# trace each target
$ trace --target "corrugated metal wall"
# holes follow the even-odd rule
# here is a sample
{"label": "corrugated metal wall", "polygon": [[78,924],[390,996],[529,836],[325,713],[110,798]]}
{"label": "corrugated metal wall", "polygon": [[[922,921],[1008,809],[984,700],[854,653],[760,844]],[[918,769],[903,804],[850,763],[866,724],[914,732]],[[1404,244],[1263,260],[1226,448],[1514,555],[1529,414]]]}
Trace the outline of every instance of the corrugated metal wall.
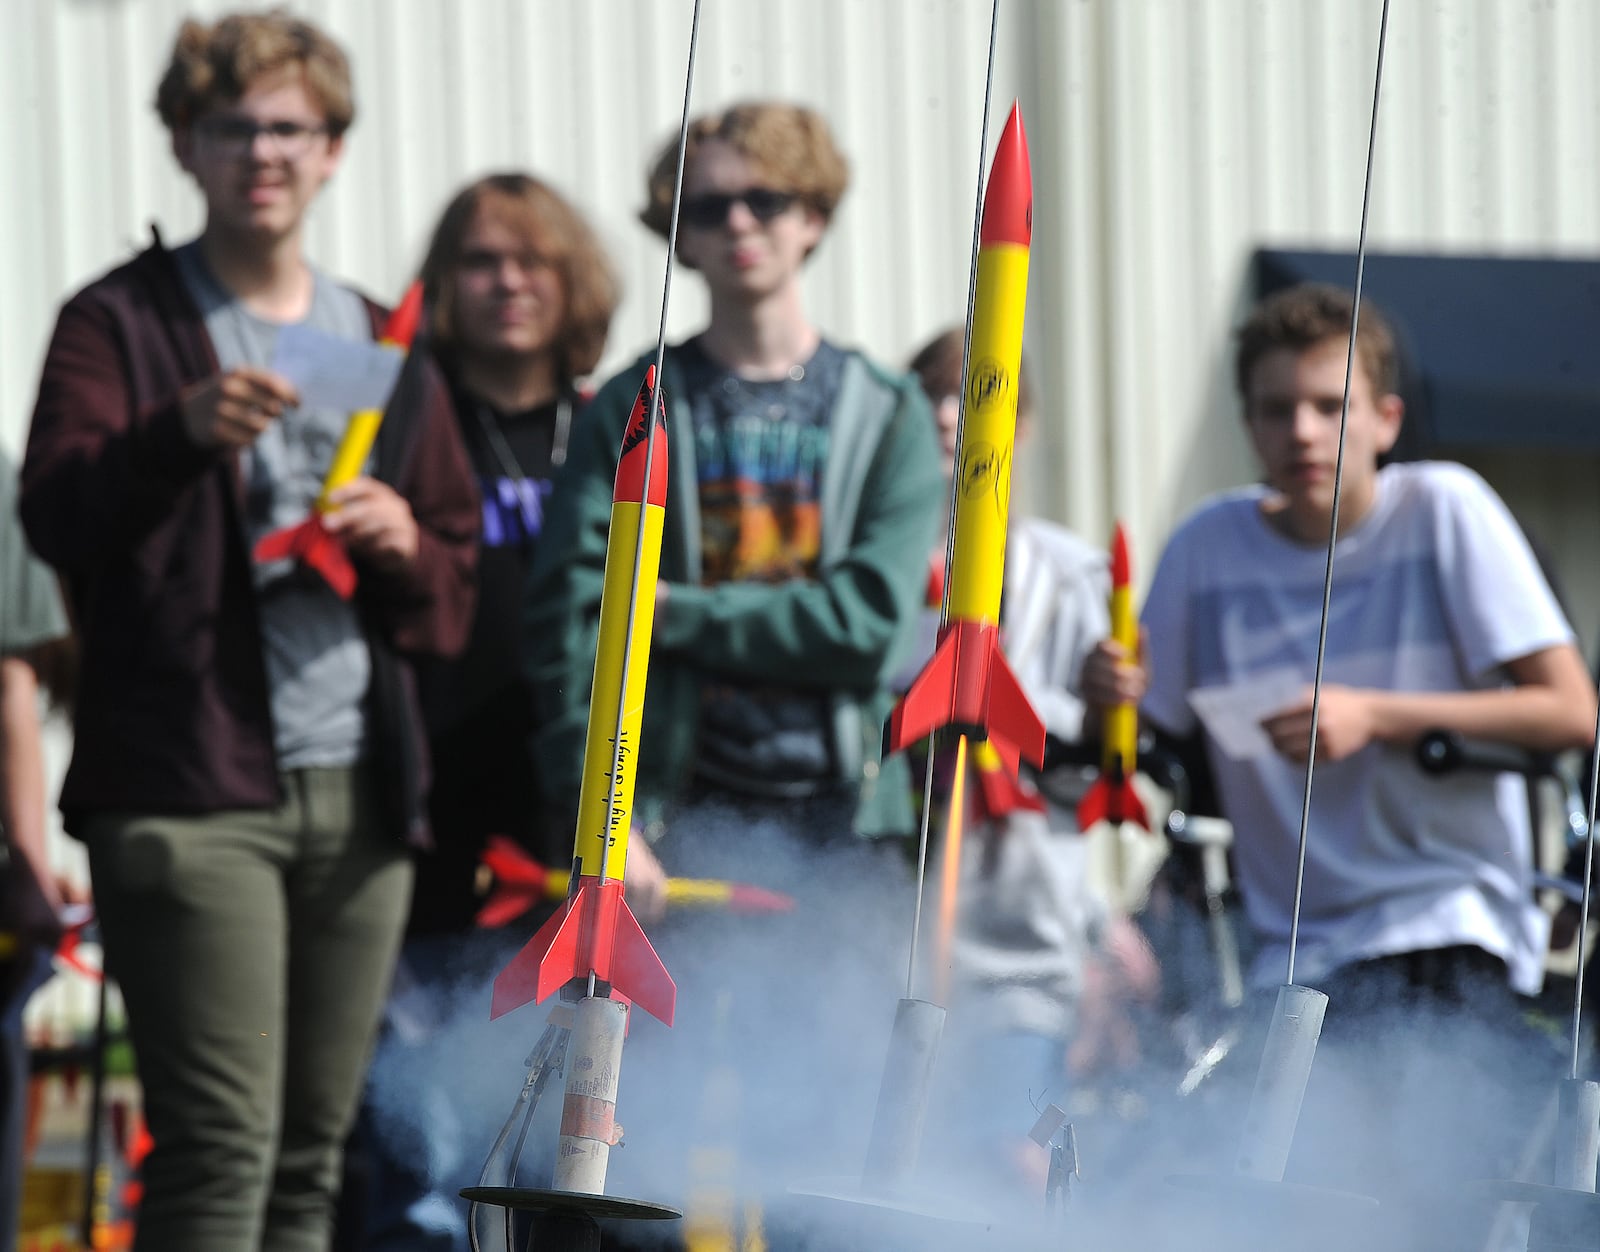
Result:
{"label": "corrugated metal wall", "polygon": [[[1046,405],[1021,502],[1100,539],[1116,514],[1129,520],[1144,574],[1175,517],[1205,493],[1251,472],[1227,385],[1227,332],[1241,307],[1246,256],[1260,243],[1351,247],[1356,239],[1380,0],[1009,0],[1002,4],[993,134],[1012,95],[1022,98],[1036,168],[1036,239],[1027,340]],[[442,203],[463,180],[495,167],[527,166],[553,180],[595,217],[628,285],[606,366],[618,364],[655,336],[664,251],[634,220],[647,155],[676,132],[692,4],[687,0],[306,0],[289,6],[325,24],[353,51],[361,112],[342,171],[316,212],[310,246],[320,262],[379,294],[398,292]],[[988,0],[704,0],[694,109],[758,94],[796,97],[824,108],[853,160],[856,182],[810,276],[812,311],[835,335],[896,361],[964,308],[989,12]],[[1600,237],[1599,5],[1590,0],[1394,0],[1372,219],[1373,248],[1592,254]],[[148,101],[180,16],[229,8],[212,0],[9,0],[10,32],[0,52],[0,167],[14,172],[6,203],[7,270],[0,288],[0,439],[19,443],[53,307],[66,291],[133,249],[156,220],[171,239],[198,228],[197,198],[174,167]],[[1589,640],[1600,612],[1600,581],[1586,555],[1600,512],[1591,501],[1596,459],[1524,454],[1481,465],[1555,550]],[[671,327],[693,329],[705,305],[692,274],[674,284]]]}
{"label": "corrugated metal wall", "polygon": [[[1101,539],[1116,515],[1129,521],[1142,577],[1176,517],[1201,496],[1252,472],[1228,385],[1227,333],[1242,308],[1246,257],[1260,244],[1354,247],[1381,0],[1008,0],[1002,4],[993,134],[1012,96],[1022,100],[1035,163],[1036,233],[1027,340],[1044,405],[1020,503]],[[560,186],[596,220],[628,285],[605,365],[609,369],[655,338],[664,251],[634,220],[647,156],[677,131],[691,8],[689,0],[308,0],[288,6],[325,24],[353,53],[361,112],[342,171],[316,211],[310,249],[321,263],[381,296],[402,288],[442,202],[466,179],[498,167],[529,167]],[[988,0],[704,0],[694,109],[752,96],[791,96],[824,108],[855,165],[855,185],[813,267],[809,292],[814,316],[836,336],[896,362],[964,310],[989,14]],[[1600,4],[1587,0],[1394,0],[1371,224],[1374,248],[1592,255],[1600,238]],[[64,294],[140,245],[153,221],[173,240],[198,229],[198,200],[172,162],[149,100],[181,16],[233,7],[206,0],[5,0],[8,31],[0,50],[0,166],[8,172],[0,308],[0,443],[20,445],[54,308]],[[1509,452],[1477,463],[1554,553],[1589,648],[1600,617],[1600,572],[1589,555],[1600,523],[1596,457]],[[705,305],[690,274],[673,284],[672,329],[694,329]]]}

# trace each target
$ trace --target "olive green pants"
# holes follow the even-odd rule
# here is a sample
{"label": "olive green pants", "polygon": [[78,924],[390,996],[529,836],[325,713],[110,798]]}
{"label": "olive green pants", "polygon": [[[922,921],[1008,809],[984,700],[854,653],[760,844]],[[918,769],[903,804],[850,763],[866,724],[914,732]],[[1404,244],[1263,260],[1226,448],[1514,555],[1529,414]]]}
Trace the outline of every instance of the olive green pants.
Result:
{"label": "olive green pants", "polygon": [[397,839],[380,825],[372,780],[365,769],[308,769],[284,775],[285,801],[279,809],[213,813],[197,817],[104,814],[91,819],[84,830],[109,971],[121,988],[154,1147],[142,1166],[144,1193],[137,1220],[136,1252],[320,1252],[329,1245],[344,1143],[354,1112],[404,924],[411,886],[410,857]]}

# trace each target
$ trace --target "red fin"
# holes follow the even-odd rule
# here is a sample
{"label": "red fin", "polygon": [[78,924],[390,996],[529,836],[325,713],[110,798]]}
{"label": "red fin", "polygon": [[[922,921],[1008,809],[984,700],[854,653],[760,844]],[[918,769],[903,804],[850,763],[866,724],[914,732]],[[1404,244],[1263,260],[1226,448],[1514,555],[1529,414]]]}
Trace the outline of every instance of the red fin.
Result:
{"label": "red fin", "polygon": [[1086,833],[1098,822],[1107,821],[1119,826],[1126,822],[1136,824],[1148,831],[1150,827],[1147,811],[1131,779],[1119,779],[1110,774],[1103,773],[1083,797],[1077,809],[1077,820],[1081,831]]}
{"label": "red fin", "polygon": [[674,1023],[676,992],[675,983],[626,903],[619,895],[615,919],[615,928],[610,980],[614,996],[624,997],[668,1026]]}
{"label": "red fin", "polygon": [[523,949],[501,970],[494,980],[490,1015],[492,1020],[528,1003],[540,1003],[580,974],[577,957],[584,913],[593,903],[593,894],[581,891],[546,922]]}
{"label": "red fin", "polygon": [[1046,729],[999,648],[997,626],[960,619],[946,625],[933,656],[891,714],[885,730],[885,753],[899,750],[943,727],[952,727],[979,738],[994,738],[1009,744],[1012,761],[1018,756],[1036,765],[1042,764]]}
{"label": "red fin", "polygon": [[253,557],[258,563],[293,558],[320,574],[333,590],[343,599],[351,599],[357,583],[356,573],[343,544],[326,531],[319,516],[314,515],[300,523],[271,532],[258,540],[253,550]]}
{"label": "red fin", "polygon": [[548,880],[549,870],[512,840],[502,835],[491,835],[480,857],[480,863],[489,868],[501,884],[524,886],[542,890]]}
{"label": "red fin", "polygon": [[501,971],[494,981],[491,1009],[491,1020],[530,1002],[539,1003],[575,979],[585,979],[590,975],[612,987],[614,998],[629,1000],[670,1026],[675,1012],[676,986],[625,902],[620,881],[583,878],[564,906]]}
{"label": "red fin", "polygon": [[1001,768],[978,766],[978,795],[985,815],[992,819],[999,819],[1019,810],[1042,813],[1046,810],[1042,798],[1029,786],[1023,783],[1016,773],[1017,766],[1014,758]]}

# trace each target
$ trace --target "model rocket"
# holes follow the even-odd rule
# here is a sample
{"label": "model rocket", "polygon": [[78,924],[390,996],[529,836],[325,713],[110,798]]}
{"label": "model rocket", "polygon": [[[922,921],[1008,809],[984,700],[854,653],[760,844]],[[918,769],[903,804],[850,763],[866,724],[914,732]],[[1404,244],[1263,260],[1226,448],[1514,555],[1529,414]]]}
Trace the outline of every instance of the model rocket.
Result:
{"label": "model rocket", "polygon": [[[513,841],[502,836],[491,836],[479,862],[494,875],[494,890],[476,916],[477,925],[491,927],[504,925],[525,913],[537,903],[564,899],[569,893],[571,876],[567,871],[550,868],[538,862]],[[794,905],[793,897],[753,885],[725,880],[670,877],[666,886],[666,903],[669,908],[718,909],[741,913],[791,912]]]}
{"label": "model rocket", "polygon": [[1003,757],[1042,763],[1045,729],[1003,656],[999,645],[999,622],[1032,221],[1032,190],[1029,158],[1019,110],[1013,105],[992,163],[981,213],[973,315],[963,391],[963,407],[942,619],[935,653],[891,715],[885,731],[885,751],[897,751],[943,727],[954,727],[976,738],[1000,740]]}
{"label": "model rocket", "polygon": [[[566,902],[499,974],[494,983],[491,1018],[530,1002],[541,1002],[570,983],[608,984],[613,997],[628,999],[670,1026],[674,1015],[676,986],[623,898],[623,880],[629,842],[667,486],[668,462],[664,411],[651,368],[639,392],[624,437],[614,487],[570,887]],[[647,420],[650,395],[656,396],[657,422]],[[603,997],[606,992],[592,988],[588,997]]]}
{"label": "model rocket", "polygon": [[[1080,830],[1087,831],[1098,821],[1109,821],[1118,826],[1127,820],[1149,829],[1149,818],[1132,781],[1137,766],[1138,710],[1135,704],[1121,704],[1108,709],[1103,717],[1101,770],[1098,779],[1080,801],[1077,813]],[[1125,533],[1119,521],[1114,529],[1110,553],[1111,587],[1109,601],[1111,636],[1131,658],[1138,652],[1138,627],[1132,600],[1131,567]]]}
{"label": "model rocket", "polygon": [[[356,585],[356,573],[341,542],[326,530],[322,518],[336,507],[329,498],[333,492],[357,478],[366,462],[384,417],[382,409],[367,409],[352,413],[309,517],[301,523],[269,533],[257,542],[253,556],[260,562],[294,558],[318,572],[342,598],[349,599]],[[379,336],[380,346],[409,351],[420,322],[423,305],[423,288],[420,281],[413,283],[384,325]]]}

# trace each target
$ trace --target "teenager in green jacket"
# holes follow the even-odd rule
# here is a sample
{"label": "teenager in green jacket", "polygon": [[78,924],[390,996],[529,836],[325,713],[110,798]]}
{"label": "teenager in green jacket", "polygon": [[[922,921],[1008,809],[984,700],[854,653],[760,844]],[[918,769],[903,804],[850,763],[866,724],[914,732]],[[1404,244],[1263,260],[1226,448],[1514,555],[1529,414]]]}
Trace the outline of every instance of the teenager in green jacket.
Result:
{"label": "teenager in green jacket", "polygon": [[[712,303],[708,326],[665,356],[671,472],[638,783],[646,825],[630,845],[629,890],[647,913],[659,904],[660,873],[649,845],[673,810],[713,801],[758,821],[773,819],[806,843],[913,832],[910,785],[903,758],[880,759],[882,725],[892,703],[887,680],[909,646],[944,493],[928,404],[916,383],[826,339],[804,313],[801,274],[844,191],[849,172],[822,119],[807,108],[754,102],[696,120],[690,128],[677,255],[705,279]],[[614,474],[624,425],[649,358],[642,358],[608,382],[579,421],[568,464],[551,498],[527,604],[528,659],[539,702],[539,750],[547,803],[566,819],[575,813]],[[670,218],[675,146],[663,152],[649,175],[644,222],[665,238]]]}

